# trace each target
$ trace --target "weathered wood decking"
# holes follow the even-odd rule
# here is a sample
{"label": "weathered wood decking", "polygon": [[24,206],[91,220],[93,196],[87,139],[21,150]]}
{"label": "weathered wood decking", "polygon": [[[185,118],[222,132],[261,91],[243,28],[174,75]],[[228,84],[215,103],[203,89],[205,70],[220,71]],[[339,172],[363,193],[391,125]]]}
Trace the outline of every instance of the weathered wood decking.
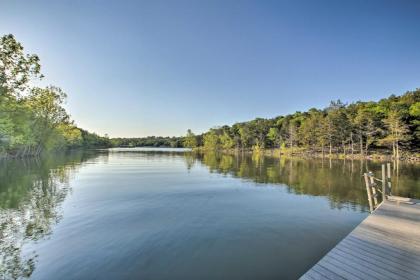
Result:
{"label": "weathered wood decking", "polygon": [[420,200],[411,200],[411,204],[396,201],[386,200],[369,216],[315,265],[299,279],[381,279],[420,279]]}

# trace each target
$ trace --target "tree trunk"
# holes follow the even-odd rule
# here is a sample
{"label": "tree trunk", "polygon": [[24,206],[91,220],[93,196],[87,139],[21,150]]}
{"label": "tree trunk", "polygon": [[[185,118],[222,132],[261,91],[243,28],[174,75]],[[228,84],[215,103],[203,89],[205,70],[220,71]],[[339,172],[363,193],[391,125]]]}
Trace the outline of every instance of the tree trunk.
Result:
{"label": "tree trunk", "polygon": [[343,149],[344,157],[346,156],[346,145],[344,139],[342,142]]}
{"label": "tree trunk", "polygon": [[293,140],[291,137],[290,142],[291,155],[292,153],[293,155]]}
{"label": "tree trunk", "polygon": [[360,154],[362,158],[363,156],[363,138],[361,134],[360,135]]}
{"label": "tree trunk", "polygon": [[369,144],[367,143],[369,143],[368,138],[369,137],[367,137],[365,145],[365,155],[368,156],[368,148]]}
{"label": "tree trunk", "polygon": [[395,145],[395,141],[393,141],[392,144],[393,154],[393,158],[396,159],[396,154]]}
{"label": "tree trunk", "polygon": [[39,144],[36,151],[35,155],[40,155],[42,149],[41,144]]}
{"label": "tree trunk", "polygon": [[330,140],[329,147],[329,156],[331,159],[332,153],[332,144]]}

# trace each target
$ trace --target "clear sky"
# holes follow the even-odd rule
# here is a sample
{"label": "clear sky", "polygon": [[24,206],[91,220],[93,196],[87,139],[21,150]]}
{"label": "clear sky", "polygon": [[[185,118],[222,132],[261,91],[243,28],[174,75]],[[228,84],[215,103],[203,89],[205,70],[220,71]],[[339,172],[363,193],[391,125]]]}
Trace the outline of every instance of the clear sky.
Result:
{"label": "clear sky", "polygon": [[112,136],[183,135],[189,127],[198,134],[214,126],[248,120],[258,117],[269,117],[306,110],[312,107],[323,108],[332,100],[340,99],[346,102],[361,100],[377,100],[392,94],[398,94],[420,87],[420,1],[282,1],[200,0],[180,1],[176,0],[158,1],[10,1],[0,0],[0,35],[11,33],[24,44],[26,51],[40,56],[45,78],[43,83],[61,86],[69,95],[66,107],[78,126],[102,134],[107,133]]}

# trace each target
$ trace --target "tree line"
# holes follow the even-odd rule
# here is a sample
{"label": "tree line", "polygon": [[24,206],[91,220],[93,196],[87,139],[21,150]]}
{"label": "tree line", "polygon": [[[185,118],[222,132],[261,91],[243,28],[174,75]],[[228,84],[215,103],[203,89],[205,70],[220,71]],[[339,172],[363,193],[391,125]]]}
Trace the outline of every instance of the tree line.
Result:
{"label": "tree line", "polygon": [[166,147],[179,148],[184,146],[182,137],[169,137],[151,136],[146,137],[132,138],[111,138],[110,140],[112,147]]}
{"label": "tree line", "polygon": [[108,137],[102,137],[79,128],[73,122],[63,106],[67,95],[59,87],[51,86],[43,88],[31,86],[31,82],[42,78],[40,61],[37,55],[25,53],[22,44],[17,41],[12,34],[0,37],[0,156],[10,155],[19,157],[24,156],[37,155],[47,150],[60,150],[83,147],[106,147],[111,145]]}
{"label": "tree line", "polygon": [[377,102],[364,102],[360,101],[349,104],[345,104],[339,100],[331,102],[329,106],[323,109],[317,109],[313,108],[305,112],[298,112],[269,119],[257,118],[251,121],[236,123],[231,126],[226,125],[219,127],[212,128],[208,131],[200,135],[196,135],[189,129],[184,139],[184,146],[192,148],[200,148],[206,150],[245,150],[262,151],[266,149],[278,149],[287,153],[308,152],[331,156],[335,154],[368,156],[372,151],[390,154],[395,158],[401,158],[401,151],[419,152],[420,144],[420,89],[404,93],[400,96],[392,95]]}

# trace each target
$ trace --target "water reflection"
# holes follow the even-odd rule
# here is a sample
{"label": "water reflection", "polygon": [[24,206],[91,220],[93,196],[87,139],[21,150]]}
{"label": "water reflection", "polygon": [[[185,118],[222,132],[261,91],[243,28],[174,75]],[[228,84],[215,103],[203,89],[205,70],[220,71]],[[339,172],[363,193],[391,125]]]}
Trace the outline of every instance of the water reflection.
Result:
{"label": "water reflection", "polygon": [[[291,159],[244,154],[232,155],[212,153],[202,154],[177,150],[165,151],[116,149],[109,151],[72,153],[64,155],[56,155],[39,159],[0,161],[0,279],[29,278],[37,265],[37,252],[22,252],[23,244],[33,241],[40,241],[51,234],[55,225],[62,217],[61,204],[72,190],[69,184],[72,178],[84,164],[107,160],[109,155],[121,155],[122,160],[114,163],[114,167],[133,159],[136,163],[155,162],[161,159],[166,166],[165,172],[172,168],[167,159],[176,159],[176,163],[181,161],[181,173],[175,175],[183,178],[170,177],[184,183],[190,183],[183,172],[182,160],[186,167],[185,171],[190,172],[196,168],[206,168],[210,172],[257,183],[255,187],[273,186],[283,188],[290,193],[327,197],[332,209],[350,209],[356,211],[368,211],[367,197],[362,175],[367,170],[380,173],[380,162],[372,162],[345,160],[317,160]],[[393,194],[407,197],[420,198],[419,165],[401,163],[393,169]],[[138,177],[130,177],[126,180],[135,180],[134,185],[149,185],[151,177],[138,175]],[[149,167],[153,166],[139,164],[129,170],[140,173],[142,166]],[[134,215],[137,219],[140,212],[126,211],[125,215]],[[207,176],[202,178],[207,185]],[[116,182],[121,182],[121,178],[115,178]],[[97,170],[100,178],[105,177]],[[194,182],[193,188],[199,188]],[[156,178],[162,182],[162,177]],[[168,180],[168,184],[175,183]]]}
{"label": "water reflection", "polygon": [[68,182],[82,162],[93,156],[93,154],[79,152],[63,155],[56,155],[48,157],[20,160],[9,160],[0,162],[0,279],[16,279],[29,277],[34,270],[37,259],[36,251],[23,255],[22,246],[29,241],[37,241],[51,234],[53,225],[59,222],[61,218],[60,205],[71,190]]}
{"label": "water reflection", "polygon": [[[241,154],[233,155],[213,153],[200,154],[196,153],[186,153],[185,157],[189,170],[197,160],[209,168],[210,172],[215,172],[253,181],[262,184],[281,184],[291,193],[328,197],[333,208],[349,207],[355,209],[360,206],[362,211],[367,211],[368,202],[362,174],[368,171],[376,172],[379,178],[381,167],[381,162],[352,160],[308,159],[270,157],[257,155]],[[420,198],[420,182],[417,180],[420,166],[414,164],[404,163],[399,163],[399,168],[394,162],[393,175],[393,194],[406,197]]]}

